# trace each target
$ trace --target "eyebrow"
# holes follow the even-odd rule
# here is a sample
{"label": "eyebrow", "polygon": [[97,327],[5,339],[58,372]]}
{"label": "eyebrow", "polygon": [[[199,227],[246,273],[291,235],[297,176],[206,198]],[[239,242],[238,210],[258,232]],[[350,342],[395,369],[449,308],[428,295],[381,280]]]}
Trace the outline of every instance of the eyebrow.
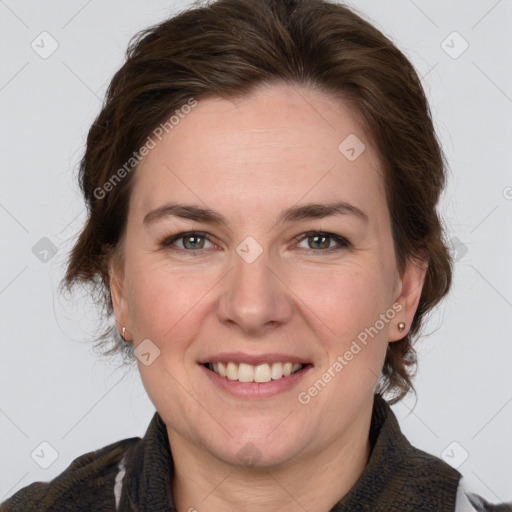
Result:
{"label": "eyebrow", "polygon": [[[329,216],[340,215],[351,215],[364,222],[368,222],[368,216],[360,209],[355,206],[343,201],[338,201],[327,203],[311,203],[303,205],[294,206],[282,211],[278,217],[277,224],[289,223],[296,222],[307,219],[321,219]],[[171,216],[217,225],[223,225],[227,227],[228,223],[224,216],[219,213],[207,208],[203,208],[196,205],[188,204],[169,203],[147,213],[142,221],[146,225],[150,225],[166,217]]]}

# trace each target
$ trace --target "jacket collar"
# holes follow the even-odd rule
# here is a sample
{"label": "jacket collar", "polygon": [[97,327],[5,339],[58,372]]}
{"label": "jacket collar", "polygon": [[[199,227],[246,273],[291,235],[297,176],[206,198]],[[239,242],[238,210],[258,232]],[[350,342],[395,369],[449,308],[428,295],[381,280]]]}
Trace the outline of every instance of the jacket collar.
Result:
{"label": "jacket collar", "polygon": [[377,512],[411,512],[415,511],[430,512],[453,512],[459,481],[462,475],[442,460],[412,446],[402,433],[395,415],[381,395],[375,394],[374,405],[370,429],[370,442],[372,449],[368,463],[359,479],[343,499],[333,508],[332,512],[368,511]]}

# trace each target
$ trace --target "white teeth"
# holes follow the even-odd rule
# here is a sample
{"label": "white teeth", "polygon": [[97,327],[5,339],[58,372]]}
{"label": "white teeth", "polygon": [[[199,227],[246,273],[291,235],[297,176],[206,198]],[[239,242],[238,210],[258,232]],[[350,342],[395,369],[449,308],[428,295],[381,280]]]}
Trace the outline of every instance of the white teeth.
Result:
{"label": "white teeth", "polygon": [[272,368],[271,375],[272,379],[276,380],[282,378],[283,374],[283,367],[282,363],[278,362],[272,364]]}
{"label": "white teeth", "polygon": [[238,373],[238,380],[242,382],[252,382],[254,379],[254,367],[251,365],[243,363],[242,362],[239,366]]}
{"label": "white teeth", "polygon": [[226,377],[230,380],[243,382],[247,383],[252,382],[262,383],[287,377],[301,369],[304,365],[297,363],[286,362],[286,363],[279,362],[273,363],[264,363],[257,365],[252,365],[244,363],[238,364],[232,361],[225,363],[221,362],[215,363],[211,363],[207,366],[213,371],[222,377]]}
{"label": "white teeth", "polygon": [[296,372],[298,370],[302,367],[302,365],[298,363],[294,363],[296,364],[293,364],[292,369],[292,373]]}
{"label": "white teeth", "polygon": [[238,380],[238,366],[237,364],[233,362],[229,362],[227,365],[226,373],[226,377],[231,380]]}
{"label": "white teeth", "polygon": [[226,375],[226,366],[221,362],[219,362],[218,365],[218,373],[223,377],[227,376]]}
{"label": "white teeth", "polygon": [[270,367],[268,364],[264,363],[259,365],[255,367],[254,372],[254,381],[259,383],[268,382],[272,380],[271,374]]}

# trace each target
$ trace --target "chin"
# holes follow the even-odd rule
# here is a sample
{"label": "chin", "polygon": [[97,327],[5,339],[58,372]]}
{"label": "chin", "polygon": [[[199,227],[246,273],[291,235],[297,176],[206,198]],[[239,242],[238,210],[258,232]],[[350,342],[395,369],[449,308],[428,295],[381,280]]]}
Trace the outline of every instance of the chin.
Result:
{"label": "chin", "polygon": [[231,446],[212,447],[211,451],[213,455],[227,464],[242,467],[268,469],[285,464],[295,457],[297,450],[292,446],[275,445],[265,444],[261,441],[256,440],[256,442],[251,441],[232,443]]}
{"label": "chin", "polygon": [[230,425],[231,436],[225,432],[220,436],[210,437],[203,440],[203,446],[217,458],[230,465],[266,468],[285,464],[302,452],[308,444],[304,438],[303,433],[300,437],[292,432],[290,428],[285,431],[278,433],[273,421],[273,427],[269,429],[267,424],[259,426],[262,428],[254,428],[254,424],[249,425],[236,429],[234,424]]}

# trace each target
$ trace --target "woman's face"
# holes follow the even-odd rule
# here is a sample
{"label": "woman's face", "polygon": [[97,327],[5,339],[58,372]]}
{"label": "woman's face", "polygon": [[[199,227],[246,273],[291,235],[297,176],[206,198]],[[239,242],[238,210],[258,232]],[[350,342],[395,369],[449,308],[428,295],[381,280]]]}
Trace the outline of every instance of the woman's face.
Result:
{"label": "woman's face", "polygon": [[[381,167],[374,149],[348,106],[310,89],[278,85],[258,89],[255,94],[232,101],[216,98],[201,100],[146,156],[135,173],[128,216],[122,269],[110,268],[114,278],[112,292],[118,326],[127,326],[126,337],[134,340],[142,381],[152,402],[166,423],[171,440],[231,464],[275,465],[305,458],[361,434],[361,426],[369,421],[374,393],[385,358],[387,343],[405,336],[396,329],[400,320],[410,326],[420,295],[424,271],[410,265],[401,278],[397,271]],[[227,371],[230,378],[222,376],[206,366],[215,362],[217,372]],[[291,363],[302,370],[287,377]],[[327,210],[326,206],[340,203],[336,209]]]}

